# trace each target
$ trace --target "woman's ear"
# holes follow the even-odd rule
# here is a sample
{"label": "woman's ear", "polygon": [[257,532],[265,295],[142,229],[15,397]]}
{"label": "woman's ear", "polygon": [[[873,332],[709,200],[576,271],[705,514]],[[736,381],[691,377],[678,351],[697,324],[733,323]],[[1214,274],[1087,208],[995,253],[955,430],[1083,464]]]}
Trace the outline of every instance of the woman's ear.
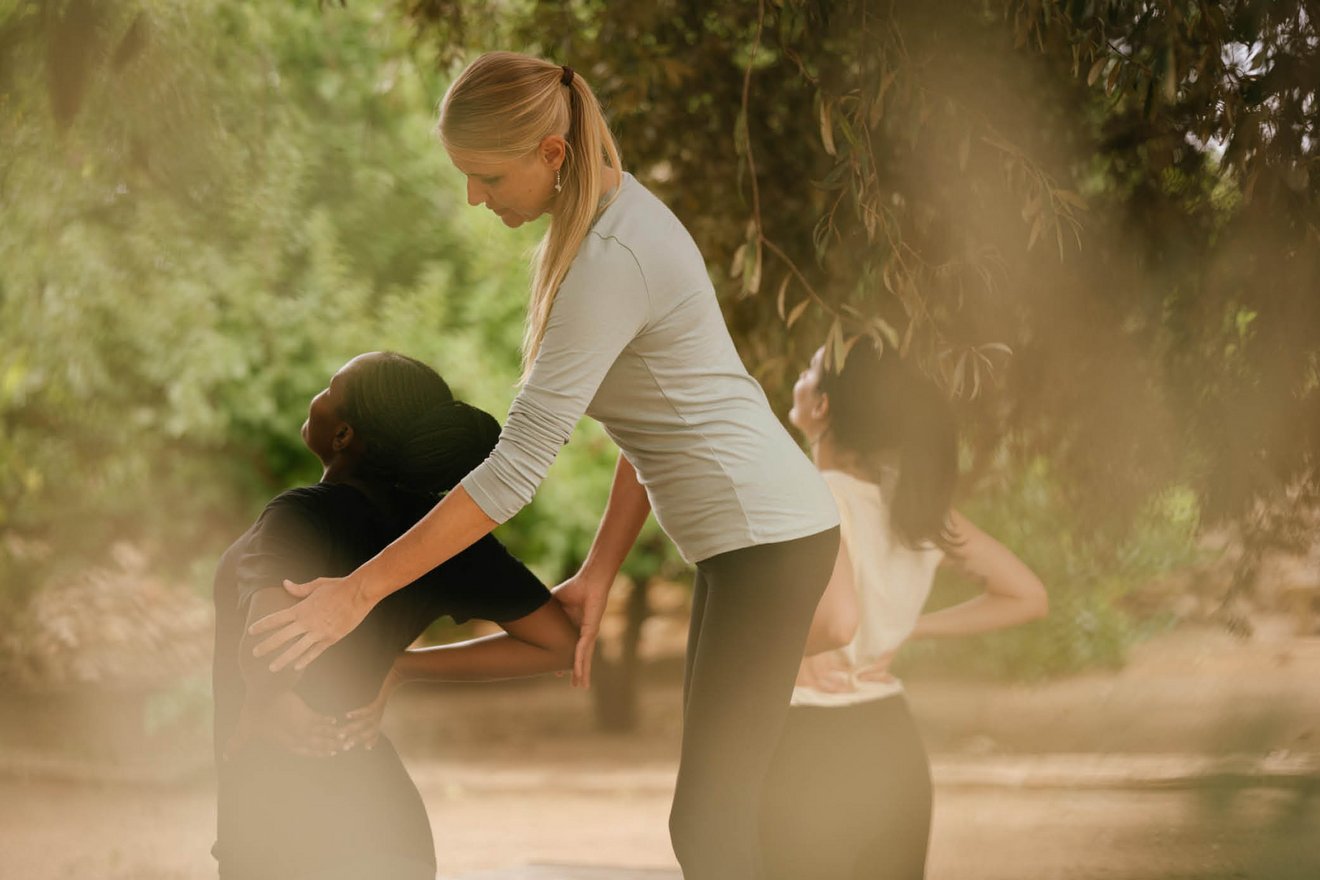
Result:
{"label": "woman's ear", "polygon": [[812,408],[812,415],[814,419],[821,421],[828,420],[830,415],[830,406],[828,393],[823,392],[819,392],[817,400]]}
{"label": "woman's ear", "polygon": [[539,158],[552,170],[559,170],[566,159],[567,153],[567,143],[561,135],[551,134],[543,138],[538,148]]}
{"label": "woman's ear", "polygon": [[332,450],[336,452],[342,452],[350,447],[354,438],[354,433],[352,427],[346,422],[341,423],[332,439]]}

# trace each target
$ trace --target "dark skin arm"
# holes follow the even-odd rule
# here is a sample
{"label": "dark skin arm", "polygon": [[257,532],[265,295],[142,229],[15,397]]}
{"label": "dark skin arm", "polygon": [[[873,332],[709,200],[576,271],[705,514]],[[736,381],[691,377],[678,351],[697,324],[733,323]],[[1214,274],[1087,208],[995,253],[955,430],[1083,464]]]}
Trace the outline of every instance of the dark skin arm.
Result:
{"label": "dark skin arm", "polygon": [[342,748],[349,749],[361,745],[372,748],[379,735],[379,726],[389,697],[399,685],[409,682],[463,682],[496,680],[562,671],[572,666],[578,633],[558,601],[552,600],[535,611],[516,620],[501,623],[502,633],[437,647],[409,650],[400,654],[374,702],[349,713],[339,732]]}

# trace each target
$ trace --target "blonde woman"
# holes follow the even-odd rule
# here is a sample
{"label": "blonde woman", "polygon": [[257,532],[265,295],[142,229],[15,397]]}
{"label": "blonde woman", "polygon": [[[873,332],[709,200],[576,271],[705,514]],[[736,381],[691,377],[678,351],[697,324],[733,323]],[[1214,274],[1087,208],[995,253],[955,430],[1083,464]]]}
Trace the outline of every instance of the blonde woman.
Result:
{"label": "blonde woman", "polygon": [[[819,350],[795,385],[790,421],[803,433],[836,498],[842,518],[842,555],[850,560],[830,581],[814,617],[791,708],[763,800],[763,836],[770,879],[853,880],[878,877],[917,880],[924,876],[932,803],[927,756],[898,682],[887,671],[888,660],[906,639],[964,636],[1021,624],[1047,613],[1046,591],[1037,576],[1010,551],[951,508],[958,468],[956,430],[950,407],[937,388],[891,352],[881,356],[865,342],[854,348],[841,371],[827,369]],[[937,566],[948,561],[984,586],[983,594],[949,608],[922,615]]]}
{"label": "blonde woman", "polygon": [[486,534],[529,502],[555,456],[584,413],[600,421],[622,450],[604,516],[583,567],[556,592],[580,628],[573,683],[588,685],[592,652],[609,588],[650,510],[696,572],[684,691],[684,737],[669,830],[687,880],[743,880],[761,876],[756,828],[760,794],[785,714],[813,610],[838,559],[838,514],[826,483],[773,415],[762,390],[746,371],[730,339],[702,258],[688,232],[668,208],[624,170],[613,138],[589,84],[572,69],[510,52],[478,57],[452,84],[440,105],[439,136],[452,162],[467,178],[468,202],[492,210],[511,228],[548,213],[549,226],[537,254],[525,337],[523,381],[495,451],[416,526],[347,577],[288,586],[303,602],[256,623],[253,633],[272,633],[256,650],[277,656],[272,665],[303,667],[354,628],[377,602]]}

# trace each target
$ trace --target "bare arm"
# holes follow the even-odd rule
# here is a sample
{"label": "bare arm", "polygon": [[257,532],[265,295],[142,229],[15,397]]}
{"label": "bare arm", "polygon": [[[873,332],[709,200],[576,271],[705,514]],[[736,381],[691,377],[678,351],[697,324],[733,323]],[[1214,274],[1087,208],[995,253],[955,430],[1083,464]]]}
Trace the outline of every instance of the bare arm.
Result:
{"label": "bare arm", "polygon": [[453,682],[486,681],[534,675],[567,669],[572,663],[577,633],[558,601],[551,600],[535,611],[516,620],[500,624],[504,633],[432,648],[406,650],[400,654],[375,699],[369,704],[346,714],[346,722],[337,732],[339,747],[350,749],[360,745],[372,748],[378,738],[385,707],[394,690],[401,684],[409,682]]}
{"label": "bare arm", "polygon": [[1048,599],[1044,585],[1031,569],[1006,547],[954,510],[951,515],[952,530],[962,543],[948,559],[968,576],[983,585],[984,593],[962,603],[920,616],[911,638],[939,638],[971,635],[1023,624],[1045,616],[1048,611]]}
{"label": "bare arm", "polygon": [[534,675],[564,670],[571,666],[577,633],[558,601],[550,600],[539,609],[516,620],[502,623],[503,633],[436,647],[407,650],[399,656],[394,667],[400,682],[451,682],[496,680]]}
{"label": "bare arm", "polygon": [[804,652],[807,657],[842,647],[850,643],[856,634],[860,616],[851,561],[846,544],[841,541],[833,572],[818,605],[812,620]]}
{"label": "bare arm", "polygon": [[604,515],[585,562],[577,573],[553,590],[573,622],[580,629],[574,658],[572,682],[574,686],[589,687],[593,653],[610,588],[650,512],[649,498],[631,463],[620,453]]}
{"label": "bare arm", "polygon": [[602,520],[581,571],[596,579],[612,582],[637,539],[651,509],[648,495],[640,483],[633,466],[621,452],[617,459],[615,474]]}

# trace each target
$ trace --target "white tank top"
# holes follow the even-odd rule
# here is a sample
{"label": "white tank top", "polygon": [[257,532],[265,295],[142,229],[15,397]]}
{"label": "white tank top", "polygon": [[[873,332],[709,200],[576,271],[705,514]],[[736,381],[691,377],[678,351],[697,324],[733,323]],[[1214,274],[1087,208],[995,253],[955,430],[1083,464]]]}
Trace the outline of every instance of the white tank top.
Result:
{"label": "white tank top", "polygon": [[[897,474],[887,469],[880,486],[838,470],[821,472],[834,496],[841,518],[841,539],[851,558],[859,608],[859,625],[853,640],[841,649],[854,669],[865,667],[881,655],[898,647],[910,635],[929,595],[937,566],[945,554],[935,547],[913,551],[902,543],[890,525],[890,503]],[[859,681],[854,676],[852,693],[830,693],[800,686],[794,689],[792,705],[823,706],[846,706],[881,698],[903,691],[900,682]]]}

